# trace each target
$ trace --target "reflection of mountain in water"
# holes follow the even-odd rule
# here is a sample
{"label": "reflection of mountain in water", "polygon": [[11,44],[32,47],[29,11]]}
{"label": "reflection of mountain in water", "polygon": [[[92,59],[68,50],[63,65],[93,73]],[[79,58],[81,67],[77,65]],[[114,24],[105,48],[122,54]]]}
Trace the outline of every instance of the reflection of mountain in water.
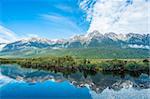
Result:
{"label": "reflection of mountain in water", "polygon": [[16,79],[18,81],[24,81],[30,83],[28,84],[33,84],[37,82],[42,82],[46,80],[52,80],[50,81],[61,82],[67,80],[71,83],[77,87],[85,87],[85,86],[98,93],[100,93],[105,89],[107,88],[115,90],[119,90],[123,88],[128,88],[132,87],[136,89],[145,89],[150,88],[150,78],[148,75],[144,74],[143,74],[138,77],[133,77],[129,75],[127,75],[123,78],[120,77],[120,76],[109,74],[98,73],[94,75],[86,75],[86,78],[81,72],[73,73],[68,75],[64,75],[61,73],[57,73],[42,71],[35,70],[29,69],[23,69],[18,66],[14,66],[10,65],[11,66],[1,66],[1,74],[12,79]]}

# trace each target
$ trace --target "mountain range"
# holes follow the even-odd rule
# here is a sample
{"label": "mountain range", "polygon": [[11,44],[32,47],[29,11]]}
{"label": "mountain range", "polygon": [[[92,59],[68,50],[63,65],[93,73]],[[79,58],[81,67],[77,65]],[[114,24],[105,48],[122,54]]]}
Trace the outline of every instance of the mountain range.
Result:
{"label": "mountain range", "polygon": [[0,43],[1,52],[6,52],[19,50],[32,49],[39,49],[48,48],[52,49],[67,48],[81,48],[106,47],[112,47],[129,48],[137,48],[150,49],[150,34],[138,34],[134,33],[124,34],[117,34],[112,32],[108,33],[102,34],[101,33],[97,31],[93,31],[93,32],[85,34],[86,35],[77,35],[72,37],[68,39],[51,40],[44,38],[34,38],[36,37],[28,38],[24,39],[13,42],[7,44],[3,43]]}
{"label": "mountain range", "polygon": [[101,33],[97,31],[93,31],[93,32],[85,34],[86,35],[77,35],[72,37],[68,39],[63,39],[51,40],[44,38],[35,37],[22,39],[20,40],[9,43],[0,43],[0,57],[33,57],[60,56],[68,55],[77,57],[78,58],[102,58],[106,59],[111,58],[149,58],[150,52],[150,34],[140,34],[136,33],[120,34],[111,32],[109,33],[101,34]]}

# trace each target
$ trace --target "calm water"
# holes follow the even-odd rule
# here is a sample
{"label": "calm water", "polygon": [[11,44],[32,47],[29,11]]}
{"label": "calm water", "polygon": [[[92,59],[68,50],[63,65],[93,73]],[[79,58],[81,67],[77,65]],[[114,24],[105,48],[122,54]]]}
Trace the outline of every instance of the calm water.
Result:
{"label": "calm water", "polygon": [[146,74],[141,74],[139,77],[131,76],[127,74],[123,76],[110,74],[96,73],[98,74],[89,74],[77,72],[77,73],[66,74],[50,72],[42,71],[27,69],[20,68],[19,66],[15,65],[1,65],[0,68],[0,99],[150,99],[150,77]]}

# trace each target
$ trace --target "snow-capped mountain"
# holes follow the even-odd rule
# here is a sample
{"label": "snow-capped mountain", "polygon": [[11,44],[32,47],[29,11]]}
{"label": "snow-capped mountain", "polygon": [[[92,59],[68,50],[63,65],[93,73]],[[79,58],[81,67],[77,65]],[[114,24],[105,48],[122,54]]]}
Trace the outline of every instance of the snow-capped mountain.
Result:
{"label": "snow-capped mountain", "polygon": [[29,38],[16,41],[5,45],[1,44],[0,46],[2,46],[2,51],[11,51],[16,50],[41,48],[54,48],[52,49],[59,48],[83,48],[94,47],[109,46],[122,47],[122,48],[126,47],[135,48],[141,48],[150,49],[150,34],[138,34],[134,33],[124,34],[117,34],[112,32],[108,33],[102,34],[101,33],[97,31],[93,31],[93,32],[85,34],[86,35],[77,35],[72,37],[68,39],[56,40],[50,40],[43,38]]}
{"label": "snow-capped mountain", "polygon": [[35,38],[28,38],[20,40],[10,43],[3,47],[2,51],[18,50],[24,49],[37,48],[45,48],[49,47],[49,46],[54,44],[58,42],[56,41],[50,40],[43,38],[37,38],[33,37]]}
{"label": "snow-capped mountain", "polygon": [[70,42],[72,42],[68,44],[71,46],[71,44],[76,44],[76,46],[89,47],[107,46],[114,46],[125,47],[140,48],[144,48],[149,49],[150,47],[150,34],[138,34],[134,33],[124,34],[117,34],[112,32],[108,33],[102,34],[101,33],[97,31],[94,31],[85,35],[80,35],[72,37],[69,41]]}

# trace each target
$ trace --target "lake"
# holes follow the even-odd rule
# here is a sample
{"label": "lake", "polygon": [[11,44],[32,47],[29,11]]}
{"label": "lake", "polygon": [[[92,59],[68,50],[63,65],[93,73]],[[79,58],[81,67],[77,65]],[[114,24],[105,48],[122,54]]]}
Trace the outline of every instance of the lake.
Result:
{"label": "lake", "polygon": [[39,70],[21,68],[20,66],[16,65],[0,65],[0,99],[150,99],[150,76],[147,74],[133,75],[129,74],[121,75],[110,73],[101,73],[103,72],[95,73],[77,72],[73,73],[69,73],[51,72]]}

